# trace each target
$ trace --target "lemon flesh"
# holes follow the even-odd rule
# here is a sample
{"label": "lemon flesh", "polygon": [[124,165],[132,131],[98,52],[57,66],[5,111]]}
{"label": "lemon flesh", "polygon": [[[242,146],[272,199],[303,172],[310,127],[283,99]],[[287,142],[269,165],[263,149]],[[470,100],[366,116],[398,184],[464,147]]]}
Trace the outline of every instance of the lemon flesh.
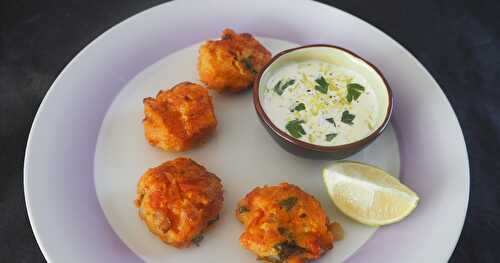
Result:
{"label": "lemon flesh", "polygon": [[396,178],[379,168],[369,165],[356,162],[344,161],[340,161],[328,166],[324,168],[323,173],[324,182],[330,197],[339,210],[349,217],[363,224],[374,226],[381,226],[397,222],[403,219],[411,213],[417,205],[419,198],[416,193],[403,184]]}

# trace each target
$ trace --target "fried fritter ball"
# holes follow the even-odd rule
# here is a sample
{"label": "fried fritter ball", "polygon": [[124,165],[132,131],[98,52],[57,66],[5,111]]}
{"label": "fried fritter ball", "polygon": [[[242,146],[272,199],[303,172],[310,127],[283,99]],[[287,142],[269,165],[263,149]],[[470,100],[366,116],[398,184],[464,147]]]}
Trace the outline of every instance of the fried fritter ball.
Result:
{"label": "fried fritter ball", "polygon": [[320,258],[324,253],[333,247],[334,235],[329,229],[330,222],[317,200],[312,196],[302,191],[299,187],[286,183],[272,186],[257,187],[240,200],[236,212],[236,216],[239,221],[244,224],[245,229],[240,238],[240,245],[258,255],[259,260],[270,262],[279,262],[298,263]]}
{"label": "fried fritter ball", "polygon": [[201,46],[199,50],[198,66],[199,76],[200,80],[208,86],[208,88],[219,91],[239,92],[248,88],[252,85],[256,75],[271,58],[271,53],[250,34],[247,33],[237,34],[231,29],[225,29],[222,34],[221,40],[212,41],[208,41]]}
{"label": "fried fritter ball", "polygon": [[201,240],[203,231],[211,224],[216,221],[223,204],[223,187],[219,178],[215,175],[209,172],[202,166],[187,158],[177,158],[150,169],[143,175],[138,183],[136,205],[139,209],[139,215],[151,232],[160,238],[163,242],[179,248],[186,247],[193,243],[197,244]]}
{"label": "fried fritter ball", "polygon": [[152,145],[167,151],[182,151],[190,149],[201,142],[215,130],[217,123],[211,98],[207,89],[199,85],[188,82],[183,82],[166,91],[160,91],[155,98],[148,97],[143,100],[145,113],[144,124],[145,136],[148,142]]}

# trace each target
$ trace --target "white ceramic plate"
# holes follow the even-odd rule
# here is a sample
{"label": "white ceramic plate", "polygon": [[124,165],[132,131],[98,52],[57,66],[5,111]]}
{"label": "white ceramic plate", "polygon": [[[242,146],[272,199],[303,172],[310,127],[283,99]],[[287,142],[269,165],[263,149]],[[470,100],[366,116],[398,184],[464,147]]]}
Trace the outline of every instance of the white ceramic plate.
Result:
{"label": "white ceramic plate", "polygon": [[[347,258],[363,245],[377,229],[352,222],[335,210],[329,199],[321,174],[322,169],[328,162],[299,158],[281,149],[266,132],[264,127],[260,124],[253,105],[250,91],[236,95],[222,95],[212,92],[218,123],[218,128],[214,138],[193,150],[181,153],[167,153],[152,147],[145,141],[143,126],[141,121],[144,117],[142,99],[157,94],[158,90],[170,87],[183,80],[197,82],[196,67],[199,43],[169,55],[141,72],[126,85],[111,105],[101,127],[96,145],[94,179],[97,196],[107,219],[113,229],[129,248],[147,262],[217,262],[222,259],[232,262],[239,258],[241,262],[254,262],[256,257],[239,247],[238,238],[243,228],[233,215],[238,200],[256,186],[267,184],[277,184],[284,181],[296,184],[319,199],[332,219],[341,223],[348,238],[336,244],[334,253],[330,253],[324,258],[338,263]],[[135,198],[137,182],[145,170],[179,156],[186,156],[195,160],[220,177],[225,189],[225,200],[218,227],[207,233],[200,247],[183,250],[167,247],[151,234],[137,215],[138,209],[132,204]],[[351,158],[377,165],[399,176],[399,148],[393,128],[389,126],[385,133],[377,141],[362,152]],[[261,42],[274,54],[285,49],[297,46],[288,42],[267,38],[260,38]],[[212,253],[222,247],[227,249],[222,253]]]}
{"label": "white ceramic plate", "polygon": [[[208,262],[254,262],[254,256],[238,247],[237,238],[242,229],[233,217],[233,210],[238,199],[255,186],[286,181],[297,184],[318,198],[332,219],[340,221],[346,229],[346,238],[323,258],[323,262],[406,262],[446,262],[453,251],[465,217],[469,190],[469,169],[465,146],[460,127],[449,103],[437,84],[416,59],[392,39],[368,24],[339,10],[310,1],[183,1],[164,4],[137,15],[116,26],[91,43],[65,69],[54,83],[41,105],[32,127],[25,157],[25,192],[28,212],[35,235],[43,253],[49,262],[160,262]],[[376,142],[352,158],[378,165],[397,175],[420,195],[421,201],[414,213],[403,222],[380,229],[370,238],[375,230],[351,222],[338,214],[330,203],[321,182],[320,171],[324,162],[306,160],[286,153],[274,143],[257,121],[249,92],[235,96],[214,96],[219,126],[215,137],[203,146],[184,154],[193,158],[221,177],[225,187],[225,201],[221,220],[206,236],[200,247],[178,250],[165,246],[152,236],[138,219],[133,203],[136,182],[145,169],[181,154],[164,153],[147,145],[142,135],[142,99],[183,80],[196,80],[196,43],[217,36],[225,26],[262,36],[261,41],[274,52],[297,44],[330,43],[348,48],[375,64],[383,72],[394,92],[396,100],[392,124]]]}

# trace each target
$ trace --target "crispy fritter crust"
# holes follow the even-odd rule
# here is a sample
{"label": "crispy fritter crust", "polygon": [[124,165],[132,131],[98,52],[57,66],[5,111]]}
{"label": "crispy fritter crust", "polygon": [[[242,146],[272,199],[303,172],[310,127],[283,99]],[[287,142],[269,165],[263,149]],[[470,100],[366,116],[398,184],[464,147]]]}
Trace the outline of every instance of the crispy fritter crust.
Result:
{"label": "crispy fritter crust", "polygon": [[207,89],[199,85],[188,82],[183,82],[166,91],[160,91],[155,98],[148,97],[143,100],[145,113],[144,124],[145,136],[148,142],[152,145],[167,151],[184,151],[193,147],[201,142],[215,130],[217,123],[211,98]]}
{"label": "crispy fritter crust", "polygon": [[257,187],[240,200],[236,212],[236,217],[246,227],[240,238],[240,245],[258,255],[258,259],[270,262],[306,262],[310,260],[317,259],[333,247],[334,236],[329,229],[329,220],[317,200],[312,196],[304,192],[296,186],[287,183],[283,183],[276,186]]}
{"label": "crispy fritter crust", "polygon": [[179,248],[188,246],[199,238],[204,230],[217,219],[223,204],[223,187],[219,178],[215,175],[209,172],[202,166],[187,158],[178,158],[172,161],[168,161],[157,167],[149,169],[141,178],[138,184],[135,204],[139,209],[139,215],[151,232],[160,238],[163,242]]}
{"label": "crispy fritter crust", "polygon": [[239,92],[248,88],[252,85],[256,75],[271,58],[271,53],[250,34],[247,33],[237,34],[231,29],[225,29],[221,36],[221,40],[212,41],[208,41],[201,46],[199,50],[198,69],[200,80],[208,86],[208,88],[219,91]]}

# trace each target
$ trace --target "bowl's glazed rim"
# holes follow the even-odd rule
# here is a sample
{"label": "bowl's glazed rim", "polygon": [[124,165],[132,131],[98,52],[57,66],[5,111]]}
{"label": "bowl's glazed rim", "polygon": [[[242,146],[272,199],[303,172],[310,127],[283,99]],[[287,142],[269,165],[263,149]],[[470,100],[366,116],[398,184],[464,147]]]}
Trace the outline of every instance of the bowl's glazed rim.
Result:
{"label": "bowl's glazed rim", "polygon": [[[348,150],[354,150],[362,147],[371,142],[383,132],[389,121],[392,113],[393,105],[393,93],[386,79],[379,69],[371,63],[350,50],[338,46],[327,44],[311,44],[289,49],[280,52],[271,58],[271,59],[259,72],[253,84],[253,99],[255,108],[258,116],[274,133],[284,140],[289,143],[305,149],[321,152],[326,152],[330,153]],[[274,124],[267,115],[260,102],[260,81],[264,72],[277,60],[284,55],[298,50],[310,48],[314,48],[316,47],[324,47],[336,49],[346,53],[351,56],[360,60],[374,70],[381,78],[387,91],[388,97],[388,105],[386,111],[385,118],[378,128],[368,135],[359,140],[350,143],[332,146],[324,146],[305,142],[297,139],[289,135]]]}

